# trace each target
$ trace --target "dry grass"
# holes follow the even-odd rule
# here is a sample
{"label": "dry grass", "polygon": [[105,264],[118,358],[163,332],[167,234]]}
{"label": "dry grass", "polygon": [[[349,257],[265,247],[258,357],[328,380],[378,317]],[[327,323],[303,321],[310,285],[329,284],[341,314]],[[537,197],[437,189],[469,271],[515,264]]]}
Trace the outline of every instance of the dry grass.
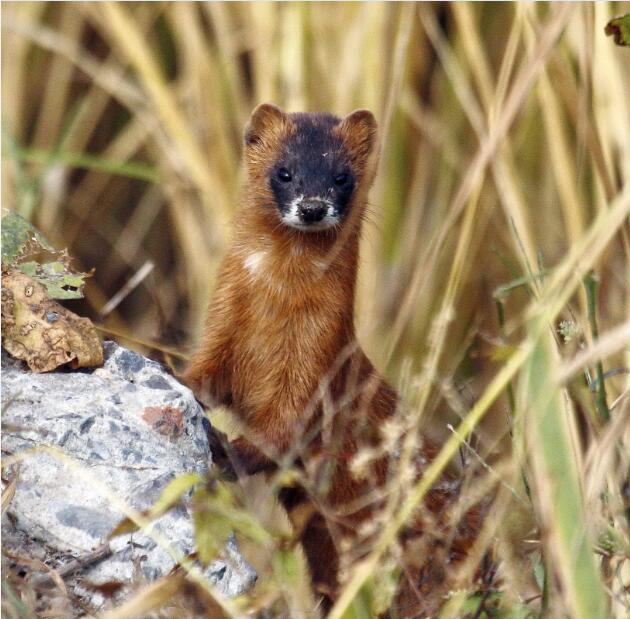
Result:
{"label": "dry grass", "polygon": [[[327,110],[341,115],[361,106],[375,111],[382,129],[382,158],[363,245],[356,316],[361,342],[376,364],[405,394],[413,409],[407,428],[428,425],[446,441],[443,451],[419,485],[397,494],[401,499],[372,552],[350,572],[343,595],[330,616],[370,616],[365,602],[379,591],[374,576],[387,562],[397,533],[440,471],[467,439],[485,474],[480,484],[499,481],[502,489],[475,557],[493,542],[500,565],[500,614],[490,615],[469,592],[454,592],[442,616],[483,616],[627,617],[630,607],[628,499],[621,490],[629,472],[630,264],[630,54],[603,35],[607,20],[630,9],[628,3],[543,4],[281,3],[6,3],[2,4],[3,206],[29,217],[58,246],[67,246],[82,269],[97,268],[85,302],[75,307],[142,352],[187,351],[196,340],[239,198],[241,132],[250,110],[260,101],[271,100],[290,110]],[[224,611],[236,615],[259,608],[287,609],[292,618],[308,613],[299,569],[271,543],[255,560],[270,566],[253,596]],[[147,263],[156,265],[113,310],[102,313],[107,303]],[[595,318],[591,315],[583,279],[591,269],[598,278]],[[595,396],[605,374],[607,421]],[[401,491],[403,478],[391,481]]]}

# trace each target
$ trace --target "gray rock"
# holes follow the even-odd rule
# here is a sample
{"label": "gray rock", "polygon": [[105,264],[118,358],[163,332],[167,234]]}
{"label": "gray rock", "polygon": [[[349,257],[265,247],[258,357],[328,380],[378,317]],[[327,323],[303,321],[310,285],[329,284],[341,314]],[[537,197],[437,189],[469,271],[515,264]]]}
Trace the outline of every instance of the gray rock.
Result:
{"label": "gray rock", "polygon": [[[68,560],[85,555],[102,545],[111,531],[124,517],[120,501],[138,510],[150,508],[170,480],[183,473],[206,473],[211,460],[203,425],[203,412],[190,391],[167,373],[161,365],[111,342],[105,342],[105,366],[92,371],[58,371],[36,375],[2,352],[2,454],[15,454],[34,447],[51,446],[70,459],[71,463],[48,452],[34,451],[21,463],[17,488],[3,523],[3,544],[23,545],[25,537],[37,542]],[[174,565],[173,557],[150,534],[138,532],[111,539],[112,555],[85,569],[75,583],[77,592],[97,608],[104,602],[99,593],[88,593],[81,588],[81,579],[97,584],[115,581],[130,583],[137,575],[138,566],[145,578],[152,580],[168,573]],[[239,553],[234,539],[230,539],[221,557],[203,572],[222,594],[231,597],[245,593],[256,581],[256,573]],[[189,508],[185,503],[155,521],[151,529],[181,556],[193,552],[193,530]]]}

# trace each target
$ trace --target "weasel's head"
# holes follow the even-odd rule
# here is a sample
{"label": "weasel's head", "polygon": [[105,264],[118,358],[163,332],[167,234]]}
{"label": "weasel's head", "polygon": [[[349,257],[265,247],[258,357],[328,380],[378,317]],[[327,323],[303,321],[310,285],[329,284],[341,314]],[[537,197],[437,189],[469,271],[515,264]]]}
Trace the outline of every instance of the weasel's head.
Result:
{"label": "weasel's head", "polygon": [[[372,180],[375,165],[376,121],[368,110],[357,110],[342,120],[330,114],[314,113],[287,114],[273,104],[262,104],[255,109],[245,132],[245,153],[250,183],[257,194],[263,197],[264,208],[275,208],[280,221],[287,226],[304,232],[315,232],[340,227],[358,202],[363,203]],[[362,194],[363,200],[355,199]]]}

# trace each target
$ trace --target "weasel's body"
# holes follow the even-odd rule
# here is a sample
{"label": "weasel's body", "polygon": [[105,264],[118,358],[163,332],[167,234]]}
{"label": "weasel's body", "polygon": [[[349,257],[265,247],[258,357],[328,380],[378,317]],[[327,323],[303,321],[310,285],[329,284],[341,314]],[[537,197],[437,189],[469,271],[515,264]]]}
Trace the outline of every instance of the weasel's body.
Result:
{"label": "weasel's body", "polygon": [[[246,131],[245,156],[248,174],[244,204],[236,219],[235,239],[222,268],[200,346],[185,376],[201,398],[230,405],[248,429],[246,436],[230,443],[236,472],[250,474],[273,468],[277,460],[289,454],[303,462],[319,483],[314,501],[322,509],[309,518],[301,536],[316,587],[334,597],[338,573],[337,539],[357,534],[357,525],[374,516],[377,505],[370,493],[383,487],[387,477],[389,456],[385,453],[372,460],[365,475],[355,476],[350,470],[350,461],[362,447],[378,448],[384,422],[395,414],[399,398],[378,374],[356,343],[353,317],[360,228],[375,167],[376,124],[370,112],[358,111],[341,120],[326,114],[285,114],[273,105],[258,106]],[[288,490],[280,496],[289,512],[305,500],[305,492]],[[460,535],[459,554],[477,527],[472,513]],[[450,498],[440,491],[429,496],[429,510],[438,513]],[[423,462],[432,455],[432,447],[425,444]]]}

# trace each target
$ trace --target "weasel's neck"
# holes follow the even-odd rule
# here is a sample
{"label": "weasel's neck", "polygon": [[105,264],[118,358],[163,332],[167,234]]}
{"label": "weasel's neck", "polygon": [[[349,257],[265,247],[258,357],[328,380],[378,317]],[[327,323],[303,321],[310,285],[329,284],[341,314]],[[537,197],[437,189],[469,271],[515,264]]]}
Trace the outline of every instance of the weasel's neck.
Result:
{"label": "weasel's neck", "polygon": [[314,309],[318,307],[343,324],[349,337],[354,337],[353,317],[358,260],[360,221],[347,220],[340,230],[310,233],[298,231],[281,223],[272,206],[250,203],[237,218],[236,238],[239,251],[247,254],[251,261],[244,260],[245,268],[249,266],[253,285],[259,282],[266,294],[260,300],[266,297],[279,302],[288,308],[300,302],[306,303]]}

